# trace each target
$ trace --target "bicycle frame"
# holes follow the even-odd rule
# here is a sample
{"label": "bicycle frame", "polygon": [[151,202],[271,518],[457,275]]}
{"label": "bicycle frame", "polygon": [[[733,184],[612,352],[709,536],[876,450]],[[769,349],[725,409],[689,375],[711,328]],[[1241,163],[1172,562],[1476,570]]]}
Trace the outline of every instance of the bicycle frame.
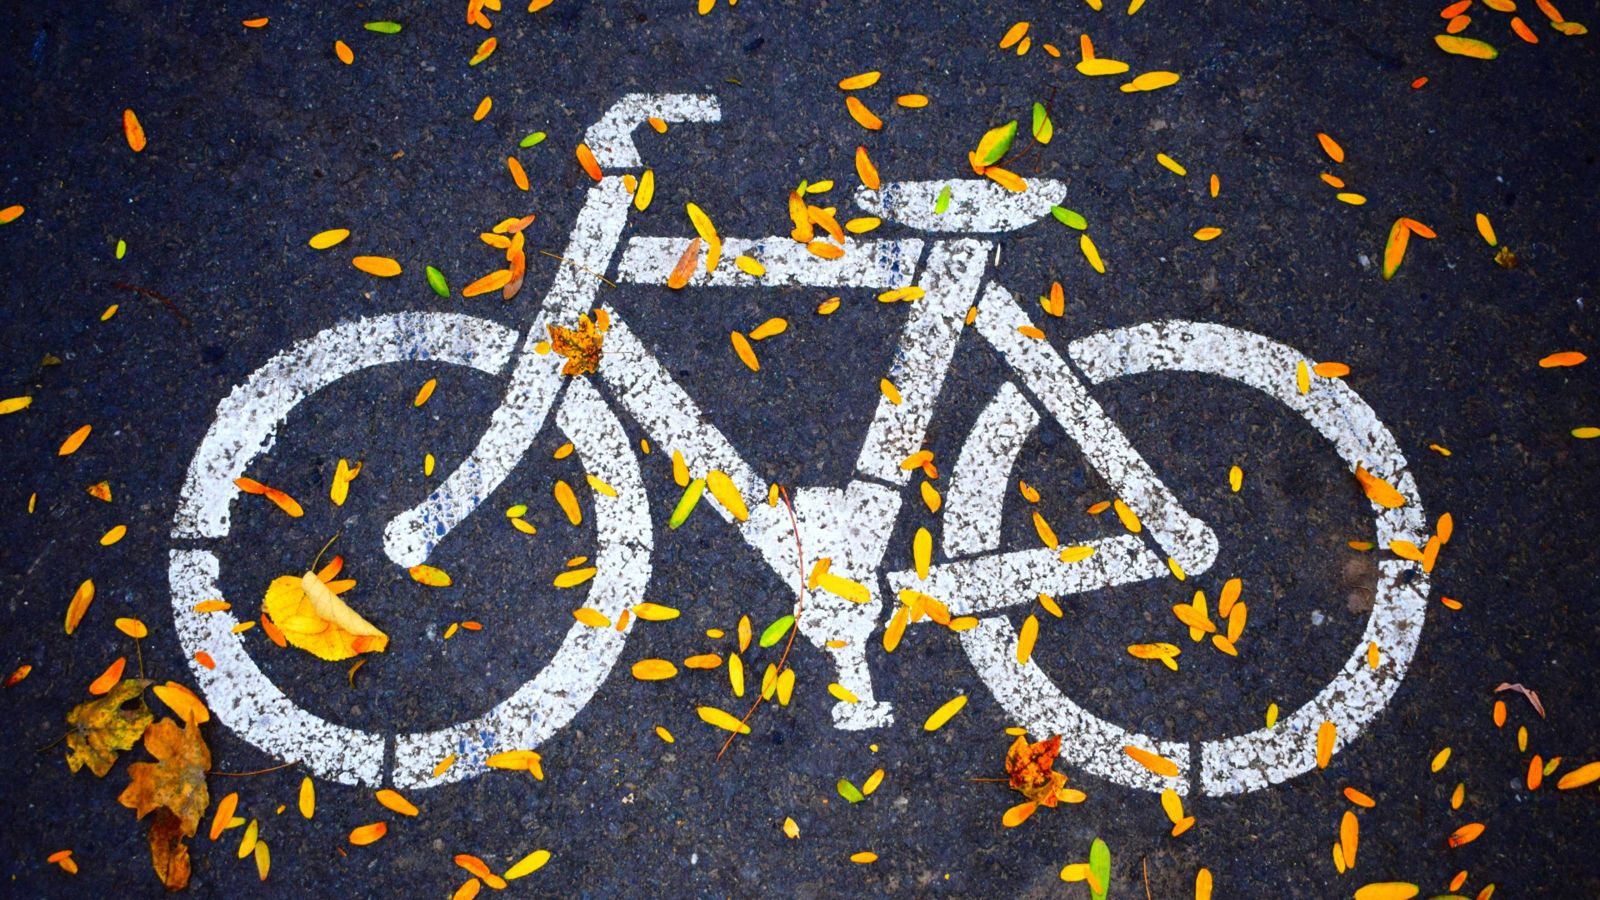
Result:
{"label": "bicycle frame", "polygon": [[[1217,554],[1217,541],[1207,526],[1187,513],[1089,395],[1083,381],[1049,345],[1018,330],[1030,321],[1011,293],[984,280],[995,240],[963,236],[928,240],[913,238],[852,241],[842,259],[824,260],[790,238],[724,239],[725,257],[747,253],[761,260],[767,272],[757,279],[728,264],[708,273],[701,263],[686,288],[754,288],[790,285],[887,290],[914,283],[926,293],[911,304],[890,378],[902,395],[899,404],[880,398],[848,485],[797,489],[793,503],[806,565],[826,556],[832,573],[866,586],[871,597],[863,604],[822,590],[805,593],[799,631],[834,658],[839,682],[860,700],[835,706],[835,726],[852,730],[890,724],[891,706],[876,699],[866,661],[866,646],[884,611],[879,569],[912,472],[900,464],[920,449],[970,308],[980,305],[975,327],[1083,449],[1087,462],[1138,515],[1160,554],[1134,533],[1090,542],[1097,552],[1083,563],[1061,563],[1047,547],[942,564],[922,582],[911,572],[888,576],[897,588],[914,587],[943,601],[958,616],[1031,601],[1038,592],[1068,593],[1164,576],[1175,567],[1195,575],[1208,569]],[[617,255],[631,197],[619,175],[607,175],[591,188],[546,301],[523,339],[506,397],[474,452],[422,504],[396,518],[385,532],[386,552],[397,564],[416,565],[505,478],[529,447],[563,387],[559,357],[532,352],[550,324],[569,325],[595,307],[601,282],[593,273],[615,271],[618,283],[663,285],[689,238],[635,237]],[[691,474],[722,470],[746,498],[766,497],[767,486],[634,334],[621,311],[606,303],[611,319],[597,377],[660,449],[681,452]],[[633,95],[620,101],[586,136],[602,167],[639,167],[630,131],[650,115],[680,121],[715,121],[715,100],[687,95]],[[795,584],[806,575],[797,556],[795,530],[786,511],[756,501],[736,527],[785,584]],[[1006,596],[984,596],[1002,571],[1010,591]],[[723,518],[733,521],[731,512],[712,502]]]}

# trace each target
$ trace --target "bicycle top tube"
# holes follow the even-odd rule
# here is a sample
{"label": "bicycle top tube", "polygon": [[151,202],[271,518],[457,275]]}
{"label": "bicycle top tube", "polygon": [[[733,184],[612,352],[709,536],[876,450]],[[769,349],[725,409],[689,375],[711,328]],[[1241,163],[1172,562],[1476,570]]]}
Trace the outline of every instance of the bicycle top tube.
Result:
{"label": "bicycle top tube", "polygon": [[[852,241],[842,258],[830,259],[820,257],[786,235],[757,239],[724,238],[723,261],[714,272],[706,272],[704,262],[705,250],[701,250],[701,261],[688,282],[688,286],[765,288],[802,285],[823,287],[892,289],[912,284],[925,243],[918,239]],[[665,237],[635,237],[628,241],[617,269],[618,282],[664,285],[691,238]],[[758,259],[766,271],[759,277],[742,271],[730,261],[741,254]]]}

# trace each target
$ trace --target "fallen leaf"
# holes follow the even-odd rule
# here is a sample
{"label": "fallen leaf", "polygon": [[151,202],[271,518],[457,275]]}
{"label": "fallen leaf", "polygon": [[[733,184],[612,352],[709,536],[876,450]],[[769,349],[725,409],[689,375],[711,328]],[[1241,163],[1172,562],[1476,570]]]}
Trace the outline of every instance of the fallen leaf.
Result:
{"label": "fallen leaf", "polygon": [[561,375],[576,376],[597,371],[602,351],[602,338],[591,319],[587,315],[580,317],[576,329],[569,329],[554,325],[547,325],[553,351],[567,360],[561,371]]}
{"label": "fallen leaf", "polygon": [[1536,692],[1526,688],[1521,683],[1502,683],[1495,688],[1496,693],[1509,690],[1522,694],[1534,708],[1541,718],[1545,718],[1545,711]]}
{"label": "fallen leaf", "polygon": [[1366,494],[1372,501],[1385,508],[1390,509],[1398,508],[1405,505],[1407,501],[1393,486],[1383,479],[1370,473],[1363,467],[1358,465],[1354,474]]}
{"label": "fallen leaf", "polygon": [[1010,788],[1017,791],[1030,800],[1048,807],[1053,807],[1057,799],[1057,791],[1067,783],[1065,776],[1053,770],[1061,739],[1060,735],[1054,735],[1044,740],[1030,744],[1023,735],[1018,735],[1007,751],[1005,765]]}
{"label": "fallen leaf", "polygon": [[[104,777],[115,762],[120,751],[131,750],[154,718],[143,699],[143,691],[151,682],[143,679],[125,679],[101,698],[79,704],[67,716],[69,731],[66,740],[69,750],[67,761],[71,771],[77,772],[86,764],[97,777]],[[137,699],[137,707],[127,706]]]}
{"label": "fallen leaf", "polygon": [[211,754],[200,733],[200,726],[191,720],[181,728],[172,719],[161,719],[144,733],[144,747],[157,761],[134,763],[128,769],[130,784],[118,798],[119,803],[134,810],[140,820],[154,811],[149,837],[153,866],[169,890],[178,890],[187,885],[190,869],[188,848],[183,839],[195,835],[209,800],[205,777],[211,765]]}
{"label": "fallen leaf", "polygon": [[289,643],[327,660],[342,660],[366,652],[384,652],[389,638],[350,608],[310,571],[301,576],[283,576],[274,580],[268,588],[263,604],[264,611]]}

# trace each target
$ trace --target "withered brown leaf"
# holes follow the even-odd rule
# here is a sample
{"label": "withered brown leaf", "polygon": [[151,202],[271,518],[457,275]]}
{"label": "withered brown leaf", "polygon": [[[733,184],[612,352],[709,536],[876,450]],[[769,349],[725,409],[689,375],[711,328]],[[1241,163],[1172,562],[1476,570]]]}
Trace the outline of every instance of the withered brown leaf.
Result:
{"label": "withered brown leaf", "polygon": [[[104,777],[117,759],[119,752],[132,749],[153,719],[153,714],[143,700],[143,693],[150,680],[124,679],[103,697],[80,704],[68,714],[67,721],[71,728],[66,739],[69,749],[67,761],[73,773],[87,765],[96,776]],[[129,705],[137,699],[137,706]]]}
{"label": "withered brown leaf", "polygon": [[1006,770],[1010,779],[1009,786],[1031,800],[1049,808],[1057,804],[1057,792],[1066,784],[1066,777],[1052,769],[1060,746],[1060,735],[1055,735],[1045,740],[1030,744],[1024,736],[1019,735],[1007,751]]}
{"label": "withered brown leaf", "polygon": [[589,317],[586,315],[580,318],[577,329],[568,329],[554,325],[548,326],[553,351],[567,360],[561,371],[561,375],[576,376],[597,371],[602,349],[602,337]]}
{"label": "withered brown leaf", "polygon": [[163,719],[148,727],[144,737],[144,746],[157,761],[136,763],[129,767],[130,784],[118,798],[119,803],[134,810],[140,819],[153,812],[149,837],[153,867],[170,891],[186,886],[190,872],[189,854],[183,838],[194,836],[209,802],[205,776],[211,765],[211,756],[198,725],[189,719],[181,729],[173,719]]}

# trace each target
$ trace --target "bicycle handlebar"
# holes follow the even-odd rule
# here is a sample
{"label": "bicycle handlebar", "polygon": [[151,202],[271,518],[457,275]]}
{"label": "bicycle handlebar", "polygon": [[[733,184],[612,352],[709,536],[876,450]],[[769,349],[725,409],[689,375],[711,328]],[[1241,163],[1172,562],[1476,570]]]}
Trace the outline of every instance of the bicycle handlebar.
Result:
{"label": "bicycle handlebar", "polygon": [[585,134],[585,142],[600,166],[607,168],[634,168],[642,165],[633,137],[633,130],[650,118],[657,118],[669,122],[720,122],[720,103],[715,95],[671,94],[629,94],[618,100]]}

